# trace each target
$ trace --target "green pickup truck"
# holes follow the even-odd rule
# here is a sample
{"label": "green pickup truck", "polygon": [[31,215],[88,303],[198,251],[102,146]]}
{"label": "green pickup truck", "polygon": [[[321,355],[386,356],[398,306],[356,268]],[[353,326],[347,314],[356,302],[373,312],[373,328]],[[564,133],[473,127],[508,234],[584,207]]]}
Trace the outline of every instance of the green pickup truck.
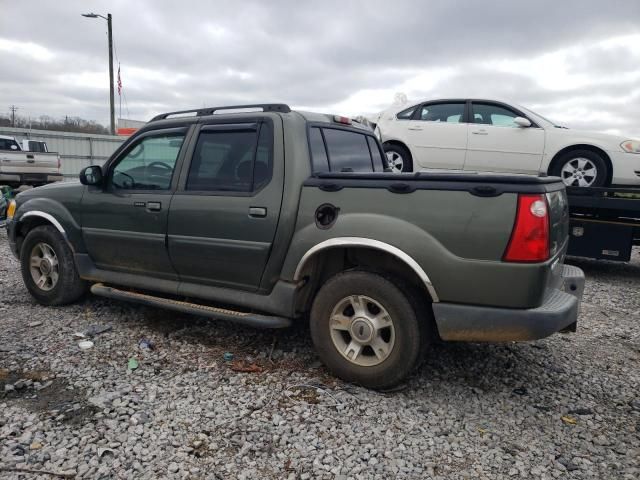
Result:
{"label": "green pickup truck", "polygon": [[160,114],[122,145],[103,166],[89,166],[80,173],[80,183],[59,183],[24,192],[9,204],[7,230],[12,251],[19,257],[25,286],[40,304],[59,305],[77,301],[89,288],[93,294],[262,327],[283,328],[295,321],[309,322],[312,339],[322,362],[339,377],[372,388],[387,388],[404,380],[433,341],[509,341],[539,339],[559,331],[575,331],[585,277],[580,269],[563,265],[568,239],[568,207],[561,179],[526,176],[412,173],[399,175],[385,172],[384,151],[371,130],[344,117],[295,111],[280,103]]}

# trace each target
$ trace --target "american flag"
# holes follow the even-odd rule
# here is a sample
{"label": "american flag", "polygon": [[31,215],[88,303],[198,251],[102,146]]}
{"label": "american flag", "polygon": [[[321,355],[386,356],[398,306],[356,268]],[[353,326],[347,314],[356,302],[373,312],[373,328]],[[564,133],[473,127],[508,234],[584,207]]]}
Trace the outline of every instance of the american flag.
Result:
{"label": "american flag", "polygon": [[118,67],[117,81],[117,85],[118,95],[121,95],[122,85],[122,83],[120,73],[120,64]]}

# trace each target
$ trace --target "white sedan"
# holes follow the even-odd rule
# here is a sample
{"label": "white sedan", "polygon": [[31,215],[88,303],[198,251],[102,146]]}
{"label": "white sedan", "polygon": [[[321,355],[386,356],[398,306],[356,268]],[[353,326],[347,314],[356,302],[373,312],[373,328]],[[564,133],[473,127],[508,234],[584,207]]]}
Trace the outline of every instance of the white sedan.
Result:
{"label": "white sedan", "polygon": [[567,186],[591,187],[613,185],[640,185],[640,141],[606,134],[573,130],[558,125],[523,107],[494,100],[468,99],[450,99],[425,101],[392,108],[381,113],[376,120],[376,132],[385,149],[390,168],[395,172],[426,171],[470,171],[538,174],[543,173],[561,177]]}

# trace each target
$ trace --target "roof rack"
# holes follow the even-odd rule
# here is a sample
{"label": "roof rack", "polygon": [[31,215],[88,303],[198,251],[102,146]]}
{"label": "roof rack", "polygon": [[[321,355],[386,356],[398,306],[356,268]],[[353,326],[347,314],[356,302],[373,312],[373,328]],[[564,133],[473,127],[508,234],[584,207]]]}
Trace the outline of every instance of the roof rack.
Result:
{"label": "roof rack", "polygon": [[152,118],[151,121],[162,120],[174,116],[186,116],[185,114],[193,113],[195,117],[213,115],[216,111],[223,110],[249,109],[254,108],[262,108],[262,112],[270,112],[291,113],[291,108],[285,104],[272,103],[274,104],[261,104],[239,105],[232,106],[212,107],[163,113]]}

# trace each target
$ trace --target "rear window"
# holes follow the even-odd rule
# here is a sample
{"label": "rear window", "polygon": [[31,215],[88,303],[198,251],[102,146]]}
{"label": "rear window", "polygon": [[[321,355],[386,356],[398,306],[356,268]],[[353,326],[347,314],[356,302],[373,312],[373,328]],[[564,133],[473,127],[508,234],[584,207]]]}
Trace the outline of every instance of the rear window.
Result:
{"label": "rear window", "polygon": [[4,139],[0,138],[0,150],[18,151],[19,147],[16,141],[12,139]]}
{"label": "rear window", "polygon": [[372,136],[344,129],[314,127],[310,129],[309,138],[313,168],[314,172],[370,172],[383,170],[383,160],[377,143]]}

